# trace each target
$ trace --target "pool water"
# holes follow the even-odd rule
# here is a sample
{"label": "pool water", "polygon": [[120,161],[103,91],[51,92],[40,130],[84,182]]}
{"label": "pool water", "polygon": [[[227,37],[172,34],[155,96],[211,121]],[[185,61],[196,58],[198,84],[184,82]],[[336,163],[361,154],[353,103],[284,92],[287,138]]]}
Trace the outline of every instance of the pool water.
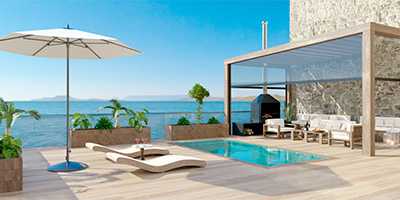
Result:
{"label": "pool water", "polygon": [[290,164],[301,163],[309,161],[321,160],[323,157],[319,155],[300,152],[282,149],[274,148],[237,141],[219,139],[217,140],[186,141],[180,142],[176,142],[177,145],[194,149],[213,154],[218,155],[248,163],[255,164],[267,167],[277,166]]}

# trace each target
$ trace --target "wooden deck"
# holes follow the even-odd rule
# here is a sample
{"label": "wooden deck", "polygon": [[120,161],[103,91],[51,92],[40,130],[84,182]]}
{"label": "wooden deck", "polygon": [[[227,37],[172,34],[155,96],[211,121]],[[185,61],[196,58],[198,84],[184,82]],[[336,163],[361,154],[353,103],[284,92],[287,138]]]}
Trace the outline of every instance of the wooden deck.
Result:
{"label": "wooden deck", "polygon": [[314,143],[304,143],[300,141],[265,139],[259,137],[235,138],[258,144],[320,154],[331,157],[327,160],[272,168],[266,168],[247,164],[217,156],[181,147],[166,144],[173,154],[191,155],[208,160],[207,168],[189,168],[158,174],[148,173],[129,166],[114,164],[104,159],[104,154],[90,151],[86,149],[73,149],[72,159],[82,161],[88,164],[90,168],[81,172],[56,174],[50,173],[45,170],[48,163],[55,163],[61,161],[64,156],[64,150],[60,149],[46,150],[29,150],[24,152],[24,191],[19,193],[11,193],[4,195],[0,195],[0,199],[12,200],[17,199],[91,199],[95,200],[108,199],[122,200],[129,199],[149,199],[153,200],[164,199],[184,200],[191,199],[239,199],[342,199],[400,199],[400,149],[393,149],[385,148],[377,150],[377,157],[371,157],[361,156],[361,150],[352,150],[344,148],[342,144],[336,144],[331,147]]}

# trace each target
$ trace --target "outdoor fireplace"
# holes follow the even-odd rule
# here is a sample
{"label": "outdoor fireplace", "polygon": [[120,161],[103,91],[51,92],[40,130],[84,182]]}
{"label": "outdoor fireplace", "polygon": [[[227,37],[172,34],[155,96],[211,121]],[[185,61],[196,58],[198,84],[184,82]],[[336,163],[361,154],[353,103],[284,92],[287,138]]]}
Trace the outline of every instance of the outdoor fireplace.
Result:
{"label": "outdoor fireplace", "polygon": [[258,96],[257,96],[255,100],[251,103],[251,122],[254,123],[264,123],[265,119],[270,118],[280,118],[280,102],[269,94],[262,94]]}

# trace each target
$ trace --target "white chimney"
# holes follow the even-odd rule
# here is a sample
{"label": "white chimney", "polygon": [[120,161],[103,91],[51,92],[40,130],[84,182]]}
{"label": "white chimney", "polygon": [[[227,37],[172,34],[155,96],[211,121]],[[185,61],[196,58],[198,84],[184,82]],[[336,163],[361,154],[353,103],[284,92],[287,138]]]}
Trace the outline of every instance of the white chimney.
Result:
{"label": "white chimney", "polygon": [[[268,30],[268,22],[266,21],[262,21],[262,48],[263,50],[267,49],[267,44],[268,44],[267,40]],[[267,80],[267,73],[266,66],[265,66],[263,71],[262,78],[263,82],[265,83]],[[263,93],[266,94],[267,94],[268,91],[267,86],[268,85],[264,85],[263,88]]]}

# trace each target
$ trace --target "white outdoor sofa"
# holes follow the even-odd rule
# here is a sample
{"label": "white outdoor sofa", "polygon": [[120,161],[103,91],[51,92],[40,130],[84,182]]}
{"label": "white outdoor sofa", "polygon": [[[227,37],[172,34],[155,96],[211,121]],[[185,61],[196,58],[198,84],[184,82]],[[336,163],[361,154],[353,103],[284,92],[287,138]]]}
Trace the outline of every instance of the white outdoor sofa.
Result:
{"label": "white outdoor sofa", "polygon": [[285,127],[285,124],[284,119],[280,119],[278,118],[276,119],[267,119],[263,127],[263,136],[265,137],[268,132],[276,133],[278,139],[279,138],[284,138],[286,134],[289,134],[295,129],[290,127]]}
{"label": "white outdoor sofa", "polygon": [[361,143],[362,139],[362,128],[361,124],[357,124],[353,121],[343,120],[320,119],[314,119],[310,121],[310,130],[317,129],[319,129],[327,132],[328,134],[328,144],[331,145],[335,141],[343,141],[345,146],[349,146],[352,150],[354,148],[354,144],[359,143]]}
{"label": "white outdoor sofa", "polygon": [[339,115],[321,114],[299,114],[298,112],[297,116],[297,120],[300,121],[310,121],[315,119],[322,120],[338,120],[347,121],[351,121],[351,116],[347,115]]}

